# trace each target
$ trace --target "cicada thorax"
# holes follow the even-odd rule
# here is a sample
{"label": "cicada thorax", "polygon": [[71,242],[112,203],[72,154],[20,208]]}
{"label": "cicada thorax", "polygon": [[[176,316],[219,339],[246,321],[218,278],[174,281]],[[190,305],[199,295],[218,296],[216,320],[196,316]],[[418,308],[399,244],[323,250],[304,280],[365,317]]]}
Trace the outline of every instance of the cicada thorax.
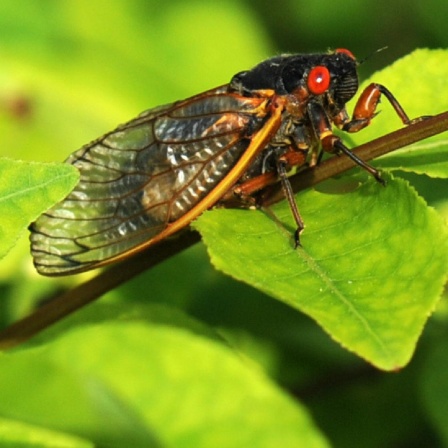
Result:
{"label": "cicada thorax", "polygon": [[345,103],[355,95],[358,84],[356,61],[351,53],[345,50],[339,50],[334,53],[309,55],[285,55],[272,58],[247,71],[239,73],[233,77],[229,86],[242,95],[257,96],[272,90],[271,102],[275,102],[276,98],[281,98],[283,107],[281,122],[277,131],[268,144],[261,152],[240,181],[236,191],[243,195],[250,194],[256,189],[262,188],[265,182],[273,182],[278,178],[280,162],[283,173],[308,165],[315,165],[319,159],[322,138],[332,131],[333,124],[341,125],[349,119],[345,109]]}

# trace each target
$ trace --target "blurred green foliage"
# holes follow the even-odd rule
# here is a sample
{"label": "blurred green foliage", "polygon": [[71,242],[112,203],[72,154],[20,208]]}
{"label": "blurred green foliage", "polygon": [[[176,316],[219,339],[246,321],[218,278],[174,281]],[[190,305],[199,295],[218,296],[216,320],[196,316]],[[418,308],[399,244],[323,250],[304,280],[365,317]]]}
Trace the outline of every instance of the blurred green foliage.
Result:
{"label": "blurred green foliage", "polygon": [[[371,55],[361,67],[362,77],[418,47],[448,47],[445,22],[448,12],[446,0],[388,2],[384,0],[357,2],[287,0],[274,4],[268,0],[224,1],[199,0],[162,2],[154,0],[45,0],[7,0],[0,2],[0,156],[27,160],[60,161],[80,146],[148,108],[189,96],[224,83],[234,74],[276,53],[324,51],[328,48],[347,47],[361,58]],[[106,336],[92,333],[92,326],[115,315],[132,320],[123,310],[151,310],[158,303],[178,308],[224,335],[240,352],[260,365],[270,378],[255,375],[248,396],[267,393],[268,401],[262,404],[269,409],[271,395],[280,403],[277,413],[290,412],[291,430],[297,414],[318,446],[325,446],[320,430],[335,447],[423,446],[446,446],[447,417],[441,397],[447,394],[446,352],[439,348],[448,331],[444,303],[431,321],[411,366],[393,376],[375,371],[328,339],[311,320],[249,287],[220,275],[211,268],[204,249],[200,244],[102,298],[102,302],[122,307],[116,315],[101,306],[82,312],[66,325],[76,330],[67,336],[71,344],[22,352],[23,356],[6,355],[3,381],[17,414],[1,416],[20,419],[19,405],[37,411],[45,400],[47,422],[61,417],[57,406],[50,406],[55,397],[68,404],[80,394],[99,408],[86,407],[93,415],[112,416],[138,436],[146,434],[138,412],[152,407],[125,408],[120,393],[131,393],[133,382],[139,383],[137,358],[147,365],[142,369],[154,382],[159,372],[151,372],[151,367],[176,366],[176,346],[182,351],[182,336],[189,348],[194,342],[181,332],[167,333],[163,325],[156,325],[153,333],[138,329],[109,325],[105,334],[117,337],[115,345],[120,346],[120,335],[133,338],[154,336],[159,345],[169,342],[171,360],[158,359],[157,344],[152,341],[149,355],[140,343],[133,358],[124,350],[115,351],[113,338],[99,347],[95,342]],[[32,268],[26,236],[0,265],[0,321],[4,326],[35,307],[35,302],[55,295],[55,290],[76,283],[80,278],[58,279],[39,278]],[[230,414],[227,430],[238,435],[238,413],[253,408],[217,400],[212,410],[219,416]],[[437,192],[430,191],[423,175],[416,179],[417,188],[442,211],[446,210],[447,180],[442,180]],[[208,346],[190,363],[211,369],[205,377],[219,377],[219,365],[215,372],[203,357],[222,348]],[[114,378],[101,361],[114,358],[133,367],[128,382],[125,366]],[[175,410],[185,404],[167,392],[158,394],[161,410]],[[252,378],[253,364],[232,363],[232,372]],[[95,430],[77,432],[71,426],[49,426],[89,438]],[[198,389],[198,393],[211,398],[220,381],[210,381],[210,391]],[[237,398],[246,387],[233,385],[231,378],[227,385]],[[172,414],[177,432],[189,420],[174,421],[179,414]],[[102,356],[97,367],[88,356],[91,343],[92,356]],[[184,446],[161,441],[151,441],[153,446]],[[24,395],[17,401],[23,378],[27,380]],[[205,405],[192,394],[190,407]],[[186,372],[173,369],[169,381]],[[408,85],[409,91],[419,96],[418,85]],[[72,421],[81,426],[83,419],[74,413]],[[320,429],[307,422],[307,412]],[[0,430],[0,446],[8,446],[8,439],[2,439]],[[83,441],[73,441],[73,446],[89,446]],[[389,49],[378,54],[371,54],[385,46]],[[307,406],[302,416],[302,408],[295,397]],[[191,330],[182,316],[179,321]],[[279,383],[287,393],[271,383]],[[80,368],[68,371],[70,364]],[[188,359],[178,358],[187,366]]]}

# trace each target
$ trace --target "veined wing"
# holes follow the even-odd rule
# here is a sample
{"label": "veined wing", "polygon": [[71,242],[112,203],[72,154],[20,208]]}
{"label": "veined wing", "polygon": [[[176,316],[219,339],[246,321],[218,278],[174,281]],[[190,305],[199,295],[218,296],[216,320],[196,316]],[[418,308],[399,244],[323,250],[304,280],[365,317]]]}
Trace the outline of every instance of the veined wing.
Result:
{"label": "veined wing", "polygon": [[248,145],[250,133],[260,127],[263,118],[257,108],[264,101],[259,98],[245,98],[228,92],[224,86],[183,101],[149,110],[113,131],[85,146],[70,156],[66,161],[79,168],[81,176],[79,183],[68,197],[41,216],[31,227],[31,249],[37,270],[44,275],[64,275],[84,271],[121,258],[129,252],[139,250],[151,244],[154,239],[206,197],[235,164]]}

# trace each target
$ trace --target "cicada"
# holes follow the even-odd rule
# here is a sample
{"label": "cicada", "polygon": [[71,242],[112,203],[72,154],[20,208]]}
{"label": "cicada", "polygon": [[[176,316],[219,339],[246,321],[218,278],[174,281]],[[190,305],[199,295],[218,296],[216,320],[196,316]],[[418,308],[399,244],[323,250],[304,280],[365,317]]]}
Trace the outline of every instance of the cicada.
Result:
{"label": "cicada", "polygon": [[382,94],[389,101],[405,125],[411,121],[392,93],[383,85],[371,84],[362,92],[350,118],[345,106],[358,90],[357,59],[345,48],[324,54],[280,55],[262,62],[250,70],[237,73],[229,83],[184,100],[151,109],[81,148],[66,160],[80,170],[80,182],[68,196],[37,219],[31,226],[31,249],[37,271],[45,275],[62,275],[82,272],[120,260],[159,242],[186,227],[203,212],[233,194],[246,199],[271,182],[280,181],[297,224],[296,243],[304,226],[287,177],[293,169],[318,162],[323,151],[345,154],[381,182],[380,172],[354,155],[333,131],[335,127],[347,132],[356,132],[367,126],[375,115],[376,108]]}

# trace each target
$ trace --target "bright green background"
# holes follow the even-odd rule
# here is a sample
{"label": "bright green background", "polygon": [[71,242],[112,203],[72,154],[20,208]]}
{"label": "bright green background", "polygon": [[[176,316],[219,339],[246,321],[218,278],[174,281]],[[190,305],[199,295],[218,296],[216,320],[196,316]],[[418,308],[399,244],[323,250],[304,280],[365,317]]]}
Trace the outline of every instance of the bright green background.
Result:
{"label": "bright green background", "polygon": [[[341,447],[418,446],[447,446],[445,403],[439,399],[448,393],[443,343],[448,329],[444,304],[429,322],[412,363],[403,372],[392,374],[379,373],[335,343],[309,318],[245,285],[223,276],[212,268],[201,244],[105,297],[97,307],[79,314],[60,328],[53,343],[2,358],[0,382],[10,394],[0,407],[0,414],[10,420],[0,421],[0,447],[3,440],[35,440],[35,446],[58,446],[56,441],[64,439],[67,446],[90,446],[72,436],[109,442],[115,426],[123,438],[134,433],[136,442],[148,439],[148,426],[159,439],[160,446],[186,446],[184,436],[195,446],[214,446],[207,437],[220,437],[221,446],[246,446],[244,437],[261,437],[253,446],[278,446],[270,438],[291,437],[285,446],[324,446],[322,432],[332,445]],[[390,48],[372,56],[360,67],[363,77],[419,47],[448,48],[445,20],[448,12],[446,1],[349,1],[341,5],[333,1],[284,1],[274,7],[271,1],[71,1],[10,1],[0,3],[0,156],[33,161],[60,161],[78,147],[149,107],[179,99],[227,82],[233,74],[277,53],[323,51],[328,48],[348,47],[361,59],[386,45]],[[52,297],[56,288],[79,281],[75,278],[57,280],[39,278],[33,271],[25,236],[0,264],[0,319],[3,325],[31,310],[36,300]],[[447,181],[407,175],[414,185],[442,214],[447,215]],[[417,81],[398,80],[411,93],[406,103],[411,108],[420,103]],[[243,361],[218,341],[210,339],[209,332],[220,331],[243,355]],[[197,327],[172,305],[205,324],[206,329],[192,330]],[[448,105],[448,90],[437,90],[437,98]],[[105,427],[103,438],[94,439],[92,427]],[[10,419],[42,426],[15,427]],[[143,390],[155,399],[137,402]],[[206,418],[224,423],[214,428]],[[170,307],[161,313],[158,303]],[[39,412],[43,401],[48,414]],[[215,394],[222,387],[225,399]],[[47,433],[49,429],[72,434]],[[177,319],[179,328],[172,329],[172,322]]]}

